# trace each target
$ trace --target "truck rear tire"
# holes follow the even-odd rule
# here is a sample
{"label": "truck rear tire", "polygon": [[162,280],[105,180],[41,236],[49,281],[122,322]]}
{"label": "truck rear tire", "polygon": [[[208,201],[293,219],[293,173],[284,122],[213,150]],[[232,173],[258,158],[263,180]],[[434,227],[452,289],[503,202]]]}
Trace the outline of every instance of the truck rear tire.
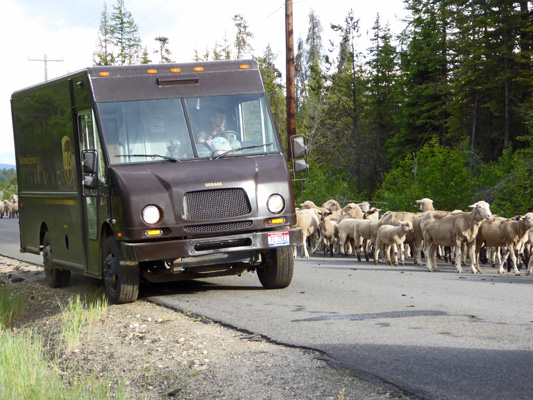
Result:
{"label": "truck rear tire", "polygon": [[108,237],[104,244],[102,261],[105,292],[110,302],[114,304],[121,304],[136,301],[138,297],[140,280],[140,272],[138,263],[130,262],[125,262],[122,257],[122,253],[119,245],[113,237]]}
{"label": "truck rear tire", "polygon": [[290,246],[273,249],[264,254],[264,259],[262,265],[257,270],[258,277],[263,287],[267,289],[276,289],[285,288],[289,286],[292,280],[294,267],[294,261],[292,252]]}
{"label": "truck rear tire", "polygon": [[69,270],[58,269],[53,266],[53,262],[52,247],[50,239],[50,234],[46,232],[43,239],[43,264],[48,285],[53,288],[57,288],[66,287],[70,281],[71,271]]}

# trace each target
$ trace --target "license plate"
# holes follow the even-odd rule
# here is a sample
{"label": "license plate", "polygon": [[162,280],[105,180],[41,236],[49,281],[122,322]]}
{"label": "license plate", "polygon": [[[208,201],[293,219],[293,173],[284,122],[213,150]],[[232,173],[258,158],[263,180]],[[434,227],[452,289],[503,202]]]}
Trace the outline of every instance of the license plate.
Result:
{"label": "license plate", "polygon": [[268,241],[269,247],[282,246],[287,246],[291,243],[290,242],[289,232],[274,232],[268,234]]}

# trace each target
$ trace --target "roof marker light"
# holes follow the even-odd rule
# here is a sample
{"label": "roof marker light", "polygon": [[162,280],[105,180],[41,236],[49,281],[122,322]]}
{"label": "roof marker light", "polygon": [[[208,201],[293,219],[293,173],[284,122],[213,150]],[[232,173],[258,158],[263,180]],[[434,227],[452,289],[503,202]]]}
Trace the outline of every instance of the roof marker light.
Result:
{"label": "roof marker light", "polygon": [[108,73],[110,72],[101,72],[100,71],[99,76],[104,77],[111,75]]}
{"label": "roof marker light", "polygon": [[171,72],[174,73],[180,73],[181,71],[181,69],[179,68],[171,68]]}
{"label": "roof marker light", "polygon": [[155,69],[148,69],[146,72],[149,74],[156,74],[157,72],[157,70]]}
{"label": "roof marker light", "polygon": [[202,67],[194,67],[194,71],[199,72],[204,71],[204,68]]}
{"label": "roof marker light", "polygon": [[245,64],[241,65],[240,64],[240,69],[248,69],[250,68],[249,65]]}

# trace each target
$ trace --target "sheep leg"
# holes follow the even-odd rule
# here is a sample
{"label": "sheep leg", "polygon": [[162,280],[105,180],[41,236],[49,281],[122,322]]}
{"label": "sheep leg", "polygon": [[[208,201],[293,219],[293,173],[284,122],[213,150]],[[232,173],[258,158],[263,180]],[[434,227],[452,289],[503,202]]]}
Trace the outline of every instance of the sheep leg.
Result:
{"label": "sheep leg", "polygon": [[510,249],[506,248],[503,250],[503,254],[500,260],[500,262],[498,270],[498,274],[503,274],[505,273],[504,264],[507,259],[507,258],[509,255],[509,250]]}
{"label": "sheep leg", "polygon": [[455,245],[455,267],[458,273],[463,273],[463,271],[461,265],[461,254],[462,256],[461,249],[461,243]]}
{"label": "sheep leg", "polygon": [[379,255],[380,250],[380,246],[381,244],[379,240],[378,241],[377,239],[376,244],[374,251],[374,261],[375,265],[378,265]]}
{"label": "sheep leg", "polygon": [[528,271],[527,269],[526,275],[530,276],[532,272],[533,274],[533,256],[530,256],[528,264]]}
{"label": "sheep leg", "polygon": [[431,271],[439,271],[436,260],[437,260],[437,254],[436,256],[437,250],[437,246],[434,244],[430,246],[428,253],[428,257],[430,261],[432,266],[430,270]]}
{"label": "sheep leg", "polygon": [[517,259],[514,251],[512,250],[510,250],[510,255],[511,261],[513,264],[513,265],[515,276],[520,276],[520,273],[517,267]]}
{"label": "sheep leg", "polygon": [[[391,246],[392,259],[395,267],[399,267],[398,260],[398,247],[395,242]],[[402,251],[401,248],[400,251]],[[392,266],[392,263],[391,264]]]}

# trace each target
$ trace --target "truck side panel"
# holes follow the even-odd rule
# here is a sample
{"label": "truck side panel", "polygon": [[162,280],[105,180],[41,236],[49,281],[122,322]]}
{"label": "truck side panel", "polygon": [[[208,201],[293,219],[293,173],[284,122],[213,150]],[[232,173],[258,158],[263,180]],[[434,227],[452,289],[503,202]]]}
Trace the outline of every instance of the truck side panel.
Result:
{"label": "truck side panel", "polygon": [[65,262],[72,268],[83,268],[85,255],[82,239],[82,211],[81,207],[76,135],[75,136],[68,79],[63,79],[50,84],[15,93],[12,98],[13,120],[19,190],[21,250],[38,254],[45,229],[51,234],[54,261],[58,266]]}

